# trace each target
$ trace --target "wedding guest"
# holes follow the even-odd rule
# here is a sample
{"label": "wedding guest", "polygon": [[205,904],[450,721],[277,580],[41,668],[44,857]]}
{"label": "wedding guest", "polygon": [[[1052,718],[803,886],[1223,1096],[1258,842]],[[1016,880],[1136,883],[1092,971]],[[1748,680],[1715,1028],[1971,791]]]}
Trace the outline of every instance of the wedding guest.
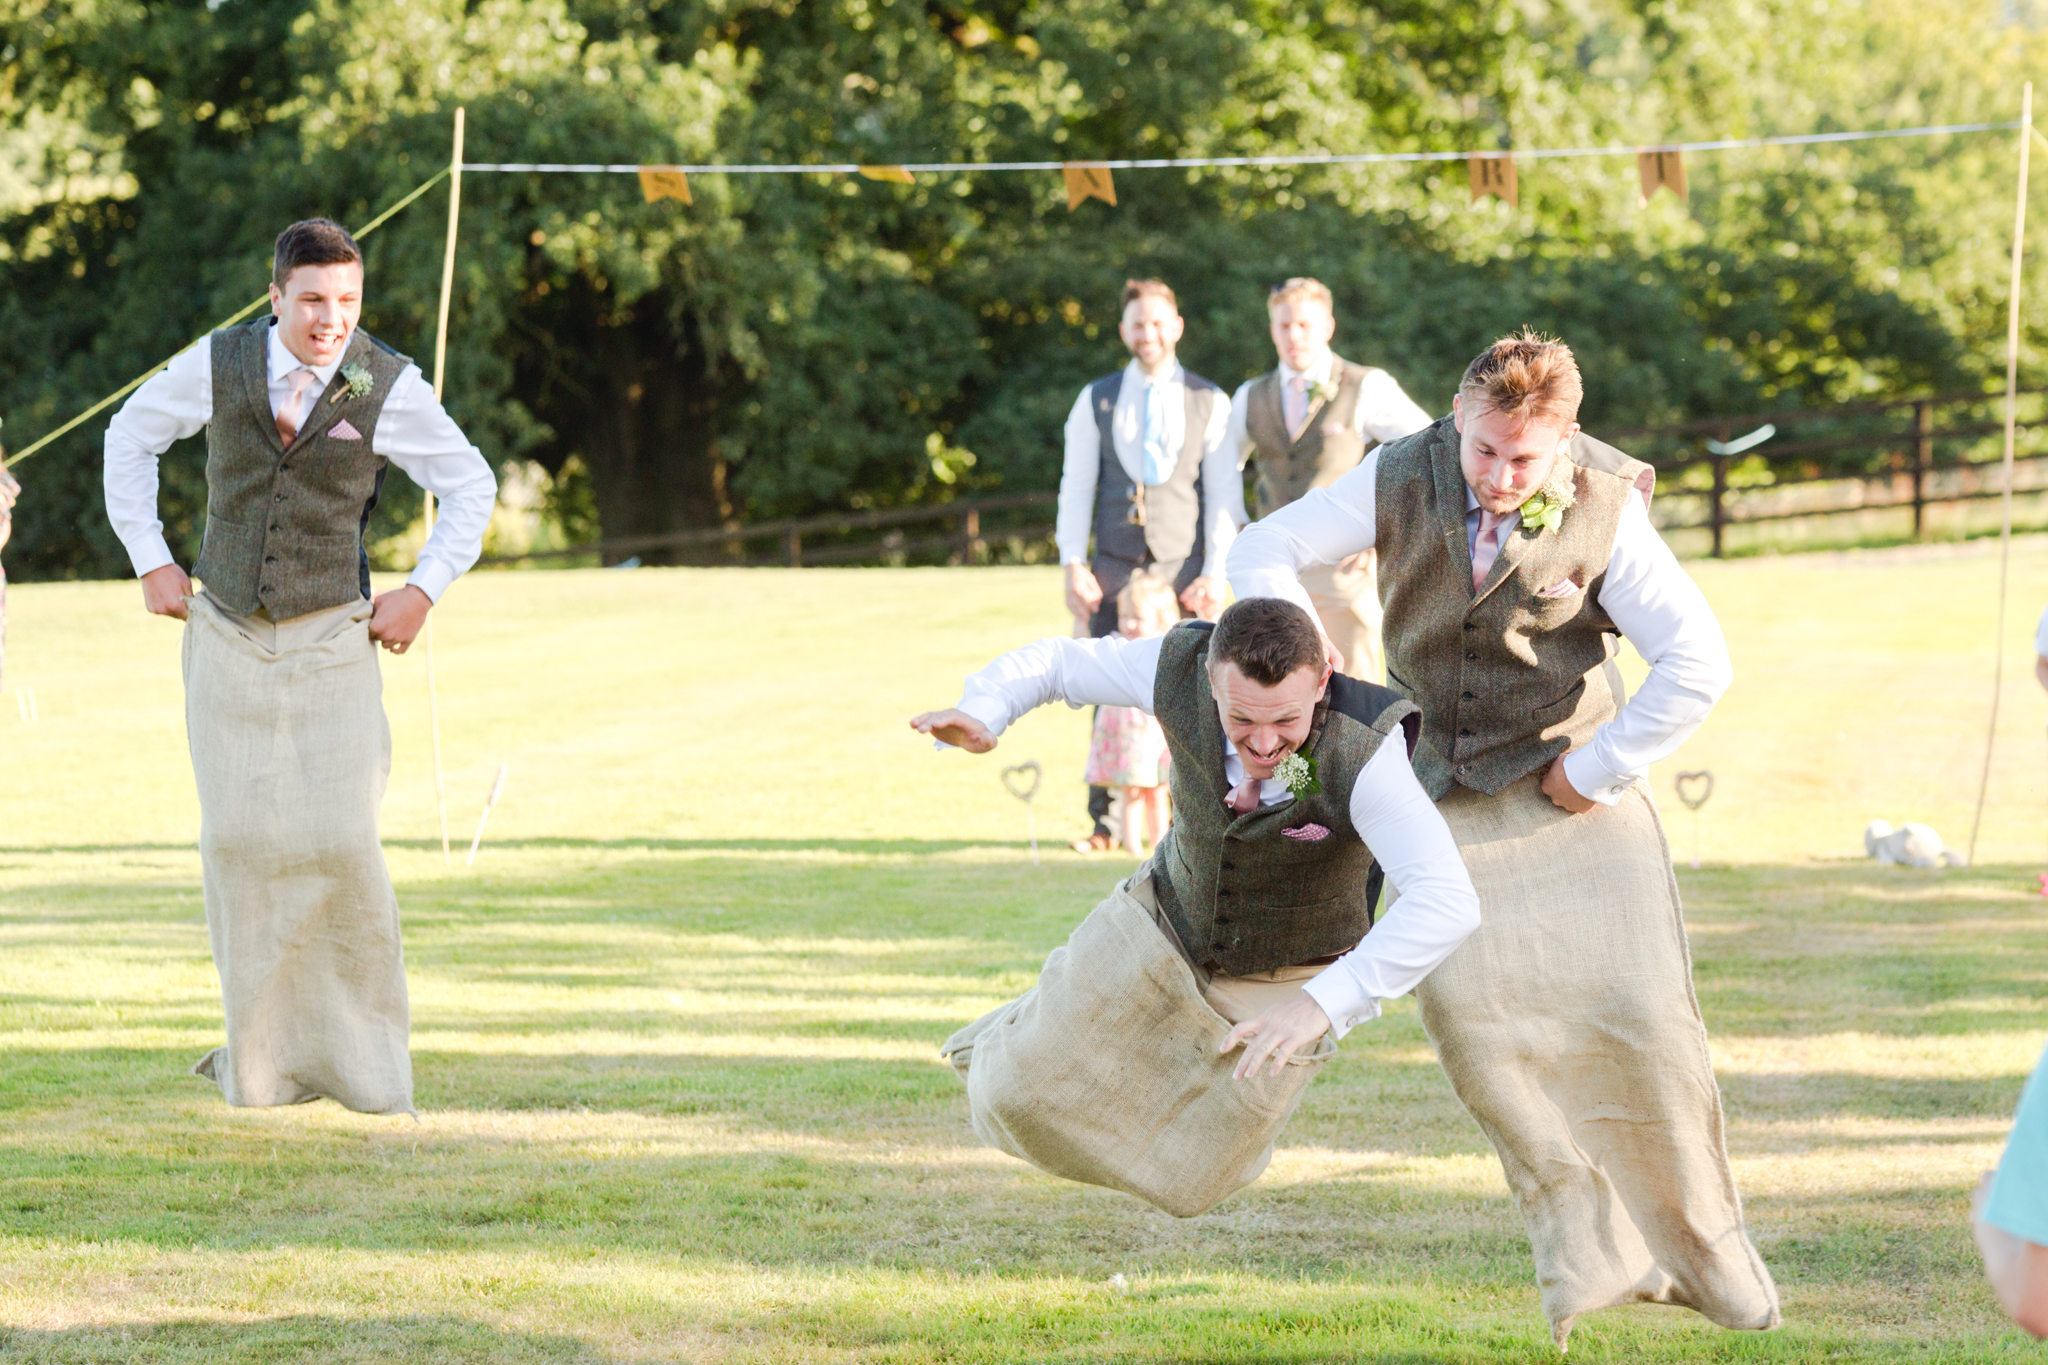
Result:
{"label": "wedding guest", "polygon": [[[1085,778],[1090,785],[1122,790],[1124,847],[1134,857],[1143,857],[1146,844],[1156,845],[1167,820],[1165,770],[1170,760],[1164,731],[1156,718],[1135,707],[1108,705],[1097,707]],[[1119,634],[1128,640],[1163,636],[1181,617],[1171,583],[1145,570],[1133,575],[1118,595]]]}

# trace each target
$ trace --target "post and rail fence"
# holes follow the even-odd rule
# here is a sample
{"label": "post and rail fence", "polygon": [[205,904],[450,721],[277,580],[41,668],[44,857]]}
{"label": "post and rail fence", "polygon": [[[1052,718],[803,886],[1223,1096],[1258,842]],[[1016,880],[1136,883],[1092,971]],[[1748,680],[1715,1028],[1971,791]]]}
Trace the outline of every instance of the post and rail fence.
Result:
{"label": "post and rail fence", "polygon": [[[1707,417],[1673,425],[1593,433],[1656,467],[1659,477],[1652,518],[1681,554],[1712,555],[1861,543],[1957,538],[1996,526],[1972,527],[1970,505],[2000,497],[2000,395],[1964,392],[1799,410]],[[1050,556],[1052,492],[1035,492],[613,538],[526,553],[485,556],[484,565],[597,557],[610,564],[654,550],[692,563],[744,567],[798,567],[869,564],[1028,562]],[[2048,388],[2021,391],[2030,412],[2019,427],[2014,494],[2034,500],[2032,521],[2048,526]],[[1726,444],[1768,423],[1775,436],[1738,454],[1713,453],[1706,443]]]}

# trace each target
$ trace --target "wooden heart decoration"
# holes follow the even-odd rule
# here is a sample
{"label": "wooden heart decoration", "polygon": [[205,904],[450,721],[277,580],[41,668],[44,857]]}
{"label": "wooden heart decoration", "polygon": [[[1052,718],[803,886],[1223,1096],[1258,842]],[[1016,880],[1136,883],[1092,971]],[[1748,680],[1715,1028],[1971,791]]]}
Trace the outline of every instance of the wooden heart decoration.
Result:
{"label": "wooden heart decoration", "polygon": [[[1031,760],[1002,769],[1000,774],[1003,785],[1013,796],[1028,803],[1033,800],[1042,780],[1042,769],[1038,760]],[[1029,773],[1029,785],[1023,784],[1022,775]]]}
{"label": "wooden heart decoration", "polygon": [[1710,771],[1703,770],[1694,772],[1682,772],[1677,775],[1675,781],[1676,790],[1683,803],[1691,810],[1699,810],[1712,795],[1714,788],[1714,777]]}

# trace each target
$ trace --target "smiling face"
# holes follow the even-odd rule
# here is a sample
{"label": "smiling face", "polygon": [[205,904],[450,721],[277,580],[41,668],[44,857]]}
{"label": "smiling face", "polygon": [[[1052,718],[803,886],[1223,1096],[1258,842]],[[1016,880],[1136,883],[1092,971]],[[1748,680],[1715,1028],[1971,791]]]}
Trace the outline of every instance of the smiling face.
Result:
{"label": "smiling face", "polygon": [[313,367],[326,366],[342,357],[358,324],[362,306],[364,278],[363,267],[358,261],[338,264],[300,266],[290,272],[282,289],[274,282],[270,287],[270,297],[281,340],[294,357]]}
{"label": "smiling face", "polygon": [[1297,295],[1273,303],[1269,309],[1270,333],[1280,360],[1296,373],[1305,371],[1318,360],[1327,349],[1334,334],[1334,318],[1330,308],[1319,300]]}
{"label": "smiling face", "polygon": [[1516,420],[1491,407],[1467,407],[1462,394],[1454,398],[1454,422],[1460,434],[1460,461],[1464,479],[1483,509],[1497,515],[1515,511],[1540,489],[1548,477],[1556,459],[1567,458],[1568,445],[1580,429],[1575,421],[1563,427],[1531,420],[1516,426]]}
{"label": "smiling face", "polygon": [[1248,777],[1264,781],[1272,777],[1278,764],[1308,740],[1316,705],[1325,695],[1331,673],[1327,665],[1301,668],[1285,676],[1277,686],[1265,687],[1246,676],[1235,663],[1224,662],[1208,670],[1210,683],[1224,733],[1236,749]]}
{"label": "smiling face", "polygon": [[1144,295],[1130,300],[1124,308],[1119,334],[1132,355],[1149,374],[1172,361],[1177,343],[1184,331],[1184,322],[1171,302],[1157,295]]}

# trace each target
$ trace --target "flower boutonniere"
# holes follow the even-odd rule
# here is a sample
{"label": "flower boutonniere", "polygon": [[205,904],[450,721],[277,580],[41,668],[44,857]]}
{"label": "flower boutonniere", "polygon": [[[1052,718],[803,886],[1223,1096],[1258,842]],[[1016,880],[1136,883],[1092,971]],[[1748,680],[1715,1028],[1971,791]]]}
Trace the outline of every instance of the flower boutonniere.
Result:
{"label": "flower boutonniere", "polygon": [[1560,454],[1541,489],[1520,507],[1522,524],[1536,534],[1546,528],[1553,530],[1560,528],[1564,512],[1575,504],[1575,466],[1569,458]]}
{"label": "flower boutonniere", "polygon": [[1318,779],[1316,761],[1311,757],[1297,751],[1284,759],[1275,768],[1274,777],[1285,785],[1292,795],[1297,798],[1322,792],[1322,787]]}
{"label": "flower boutonniere", "polygon": [[345,387],[333,394],[330,403],[339,403],[345,399],[362,397],[370,392],[374,386],[374,378],[368,368],[357,362],[351,362],[340,367],[339,376],[345,383]]}
{"label": "flower boutonniere", "polygon": [[1334,401],[1338,394],[1338,389],[1337,385],[1326,379],[1310,385],[1307,391],[1311,401],[1326,404]]}

